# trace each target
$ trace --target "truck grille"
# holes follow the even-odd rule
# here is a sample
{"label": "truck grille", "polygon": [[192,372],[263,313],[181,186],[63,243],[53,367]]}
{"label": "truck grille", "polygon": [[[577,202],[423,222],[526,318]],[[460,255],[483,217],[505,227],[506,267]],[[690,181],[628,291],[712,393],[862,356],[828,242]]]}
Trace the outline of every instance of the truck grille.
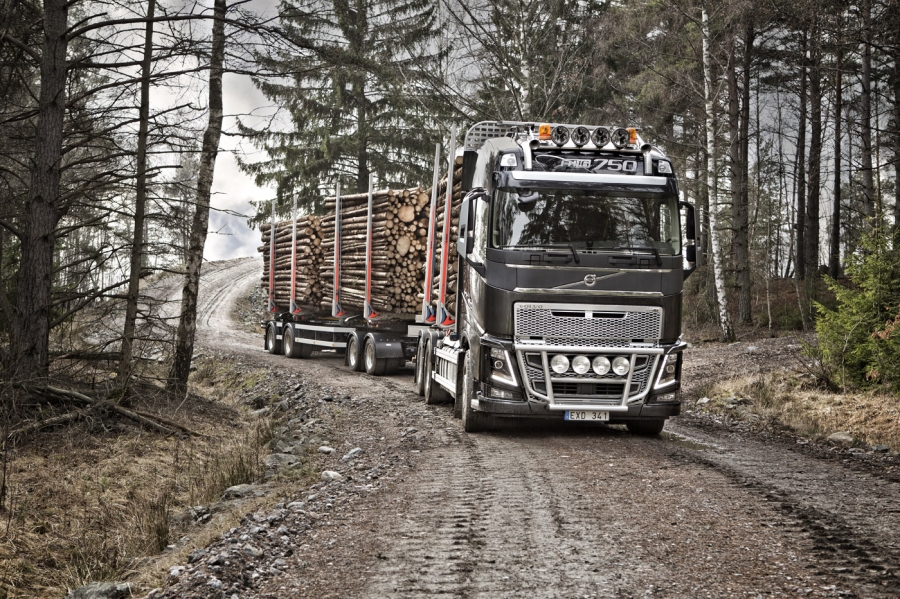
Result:
{"label": "truck grille", "polygon": [[[515,340],[520,367],[525,380],[528,393],[544,399],[552,398],[551,403],[560,409],[571,406],[623,406],[646,395],[658,364],[663,321],[661,308],[632,306],[595,306],[548,304],[517,304],[515,308]],[[571,360],[574,355],[584,355],[592,360],[597,355],[607,356],[610,360],[617,355],[623,355],[633,362],[633,369],[629,377],[621,377],[611,373],[598,375],[592,371],[579,376],[570,370],[561,374],[550,371],[551,389],[547,389],[544,359],[548,367],[550,357],[556,353],[566,354]]]}
{"label": "truck grille", "polygon": [[599,340],[613,340],[630,342],[634,340],[658,340],[662,333],[662,309],[657,307],[594,307],[559,305],[538,306],[520,303],[515,306],[515,332],[517,339],[525,341],[536,338],[544,341],[555,340],[590,341],[595,343]]}

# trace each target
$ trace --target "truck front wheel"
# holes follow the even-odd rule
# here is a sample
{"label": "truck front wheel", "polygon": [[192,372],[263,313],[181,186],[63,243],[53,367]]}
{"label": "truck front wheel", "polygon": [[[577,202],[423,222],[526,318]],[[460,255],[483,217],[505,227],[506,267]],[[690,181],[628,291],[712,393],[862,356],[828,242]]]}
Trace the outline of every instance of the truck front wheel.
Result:
{"label": "truck front wheel", "polygon": [[665,423],[665,419],[660,418],[661,419],[635,420],[626,422],[626,426],[631,433],[643,436],[652,436],[659,435],[663,430]]}
{"label": "truck front wheel", "polygon": [[472,352],[468,351],[465,355],[465,360],[464,375],[461,402],[461,417],[464,430],[469,433],[482,431],[490,428],[492,416],[473,410],[471,403],[474,396],[474,372]]}

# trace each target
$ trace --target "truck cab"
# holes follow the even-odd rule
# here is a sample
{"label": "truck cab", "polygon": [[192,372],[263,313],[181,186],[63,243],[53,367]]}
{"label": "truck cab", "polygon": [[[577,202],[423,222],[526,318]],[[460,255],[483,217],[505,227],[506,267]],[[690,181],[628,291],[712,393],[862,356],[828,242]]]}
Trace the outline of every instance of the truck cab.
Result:
{"label": "truck cab", "polygon": [[460,211],[457,250],[458,285],[454,327],[428,332],[419,344],[417,377],[423,378],[426,400],[452,399],[467,432],[489,428],[496,417],[558,418],[573,421],[624,423],[637,434],[659,434],[668,418],[680,413],[680,381],[684,344],[681,340],[682,283],[697,265],[695,210],[680,199],[673,166],[662,151],[644,142],[636,129],[547,123],[482,122],[468,130],[463,151],[463,201]]}

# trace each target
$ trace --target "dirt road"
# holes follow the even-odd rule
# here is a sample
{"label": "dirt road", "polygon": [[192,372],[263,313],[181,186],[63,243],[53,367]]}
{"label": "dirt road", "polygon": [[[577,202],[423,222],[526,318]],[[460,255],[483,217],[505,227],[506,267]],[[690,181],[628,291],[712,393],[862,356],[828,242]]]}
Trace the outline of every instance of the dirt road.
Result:
{"label": "dirt road", "polygon": [[[234,297],[247,292],[258,275],[256,260],[220,264],[204,277],[201,343],[239,354],[242,360],[268,365],[274,374],[322,382],[348,400],[332,411],[336,454],[319,458],[318,467],[342,473],[344,480],[296,490],[297,502],[280,511],[281,535],[259,525],[257,516],[208,551],[229,559],[200,561],[192,567],[192,583],[180,578],[167,591],[168,596],[201,597],[741,597],[900,597],[900,484],[884,473],[859,468],[851,456],[825,457],[789,441],[759,438],[686,418],[671,420],[662,438],[636,438],[618,427],[590,427],[540,423],[510,424],[490,434],[463,434],[450,406],[427,406],[413,393],[410,373],[380,379],[348,371],[337,359],[292,360],[263,353],[261,340],[222,319]],[[727,370],[727,363],[762,369],[780,366],[796,348],[782,339],[727,347],[712,346],[686,353],[685,378],[707,379]],[[263,549],[260,556],[240,549],[248,539]],[[353,446],[363,449],[359,457],[342,461],[341,455]]]}

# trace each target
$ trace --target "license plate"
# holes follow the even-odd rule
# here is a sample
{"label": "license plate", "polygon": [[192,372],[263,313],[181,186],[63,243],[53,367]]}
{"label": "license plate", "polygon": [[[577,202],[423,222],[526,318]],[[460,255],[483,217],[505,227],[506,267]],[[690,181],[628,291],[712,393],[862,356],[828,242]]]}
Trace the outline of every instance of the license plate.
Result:
{"label": "license plate", "polygon": [[581,421],[604,422],[609,422],[609,412],[599,411],[565,411],[565,420],[570,421]]}

